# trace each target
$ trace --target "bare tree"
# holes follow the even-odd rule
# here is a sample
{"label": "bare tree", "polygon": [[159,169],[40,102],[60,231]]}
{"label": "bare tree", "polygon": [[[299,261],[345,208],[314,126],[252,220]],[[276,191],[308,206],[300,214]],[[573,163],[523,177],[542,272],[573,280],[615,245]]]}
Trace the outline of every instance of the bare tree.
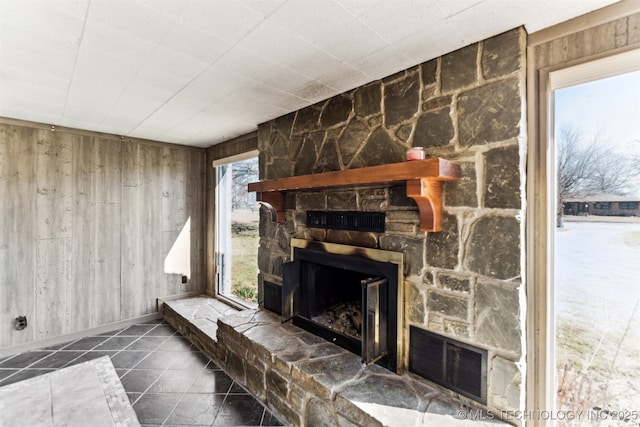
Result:
{"label": "bare tree", "polygon": [[256,209],[256,202],[255,193],[249,193],[247,190],[247,184],[258,180],[258,161],[257,157],[252,159],[233,163],[232,178],[232,188],[233,192],[232,201],[232,209]]}
{"label": "bare tree", "polygon": [[633,184],[635,177],[640,176],[640,156],[624,155],[619,152],[615,152],[605,145],[606,138],[604,131],[597,131],[587,140],[580,131],[573,127],[563,126],[559,131],[556,143],[557,149],[558,197],[558,221],[562,214],[564,202],[571,198],[586,197],[604,193],[623,195],[627,194]]}
{"label": "bare tree", "polygon": [[629,192],[633,178],[640,175],[640,156],[628,155],[613,151],[605,145],[606,138],[603,131],[595,132],[588,141],[579,131],[571,127],[562,127],[557,138],[558,156],[558,168],[559,198],[564,201],[568,198],[589,196],[601,193],[606,193],[623,195]]}

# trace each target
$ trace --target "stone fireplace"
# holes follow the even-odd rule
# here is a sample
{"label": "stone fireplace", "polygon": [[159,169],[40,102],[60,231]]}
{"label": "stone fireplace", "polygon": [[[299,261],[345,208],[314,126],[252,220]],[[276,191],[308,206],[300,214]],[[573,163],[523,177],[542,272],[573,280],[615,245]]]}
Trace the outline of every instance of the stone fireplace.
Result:
{"label": "stone fireplace", "polygon": [[[524,213],[526,148],[525,115],[525,30],[515,29],[263,124],[258,129],[261,179],[269,180],[403,162],[407,148],[422,146],[430,157],[437,156],[461,165],[461,181],[444,183],[441,232],[420,231],[420,212],[404,185],[388,184],[288,191],[284,199],[284,223],[274,221],[267,210],[261,207],[259,266],[260,303],[268,309],[275,295],[290,292],[282,287],[289,263],[296,258],[296,245],[337,245],[402,254],[397,293],[397,352],[395,372],[409,376],[409,349],[422,347],[411,342],[411,330],[437,334],[456,343],[481,349],[485,361],[486,407],[496,411],[524,409],[524,339],[526,298],[524,291]],[[384,212],[384,231],[356,231],[337,228],[320,228],[306,221],[309,211],[358,212]],[[353,277],[357,281],[377,278],[367,274]]]}

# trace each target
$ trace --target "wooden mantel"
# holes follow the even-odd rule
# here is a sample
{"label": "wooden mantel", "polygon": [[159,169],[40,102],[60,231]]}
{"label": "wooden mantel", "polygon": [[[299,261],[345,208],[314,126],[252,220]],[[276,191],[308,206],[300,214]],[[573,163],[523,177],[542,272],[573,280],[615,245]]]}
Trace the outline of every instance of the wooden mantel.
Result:
{"label": "wooden mantel", "polygon": [[281,223],[285,223],[285,193],[289,191],[308,190],[330,188],[396,184],[402,182],[406,183],[407,195],[415,200],[419,209],[420,225],[420,231],[441,231],[442,194],[443,181],[460,180],[460,165],[440,158],[433,158],[424,160],[418,160],[330,172],[261,181],[248,184],[248,192],[257,192],[257,200],[262,203],[270,209],[274,220]]}

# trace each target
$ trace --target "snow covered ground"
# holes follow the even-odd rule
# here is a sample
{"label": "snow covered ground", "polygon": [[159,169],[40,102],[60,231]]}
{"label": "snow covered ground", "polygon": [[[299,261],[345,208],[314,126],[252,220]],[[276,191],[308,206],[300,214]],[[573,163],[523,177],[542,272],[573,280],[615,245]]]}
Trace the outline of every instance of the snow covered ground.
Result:
{"label": "snow covered ground", "polygon": [[623,327],[631,320],[636,329],[640,332],[640,306],[632,319],[633,309],[640,299],[640,221],[625,223],[593,222],[565,222],[564,228],[557,229],[555,251],[555,309],[557,314],[564,318],[573,318],[587,325],[591,325],[599,329],[603,327]]}
{"label": "snow covered ground", "polygon": [[[592,218],[598,222],[565,222],[564,228],[556,229],[554,283],[557,336],[556,341],[558,399],[562,409],[579,408],[590,410],[601,408],[610,411],[640,411],[638,396],[640,392],[640,219],[636,222],[599,222],[603,218]],[[620,425],[640,425],[640,421],[635,418],[624,421],[619,420],[582,424],[599,426]]]}

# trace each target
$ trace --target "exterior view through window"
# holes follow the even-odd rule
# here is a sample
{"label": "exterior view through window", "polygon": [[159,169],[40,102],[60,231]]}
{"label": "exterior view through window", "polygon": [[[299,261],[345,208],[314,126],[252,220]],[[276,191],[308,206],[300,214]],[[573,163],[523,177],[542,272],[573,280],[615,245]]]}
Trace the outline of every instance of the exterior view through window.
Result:
{"label": "exterior view through window", "polygon": [[217,225],[217,249],[216,253],[218,294],[240,302],[257,303],[258,294],[257,289],[258,265],[257,267],[259,211],[256,201],[255,193],[247,193],[247,184],[258,180],[258,159],[255,157],[250,159],[226,164],[217,167],[217,203],[216,207]]}
{"label": "exterior view through window", "polygon": [[554,236],[553,275],[554,307],[556,407],[558,411],[583,411],[580,421],[557,421],[557,425],[638,425],[640,406],[640,82],[640,70],[556,89],[554,93],[554,138],[556,151],[557,203],[555,211],[556,226]]}

